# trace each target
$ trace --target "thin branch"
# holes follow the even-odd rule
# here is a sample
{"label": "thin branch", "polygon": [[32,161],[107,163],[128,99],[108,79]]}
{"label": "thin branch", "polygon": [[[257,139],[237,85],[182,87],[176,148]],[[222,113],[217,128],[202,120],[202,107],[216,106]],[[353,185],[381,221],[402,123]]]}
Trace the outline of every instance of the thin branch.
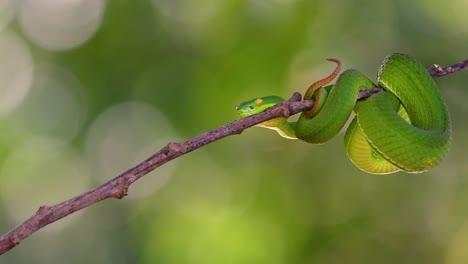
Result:
{"label": "thin branch", "polygon": [[468,68],[468,59],[456,64],[455,64],[445,67],[441,67],[441,66],[437,64],[433,64],[428,70],[429,74],[433,77],[440,77],[457,72],[463,70],[463,69]]}
{"label": "thin branch", "polygon": [[6,252],[16,246],[23,240],[41,228],[66,216],[98,202],[110,198],[116,198],[120,199],[127,195],[128,188],[134,182],[148,173],[173,159],[220,139],[230,135],[241,134],[243,130],[257,124],[273,118],[282,116],[286,117],[310,109],[313,104],[313,100],[301,101],[301,95],[295,92],[290,99],[264,112],[232,122],[228,124],[199,135],[186,141],[179,143],[169,143],[159,151],[139,164],[111,180],[94,189],[53,206],[41,206],[34,215],[1,237],[0,238],[0,255]]}
{"label": "thin branch", "polygon": [[[71,214],[103,200],[110,198],[115,198],[120,199],[124,197],[128,194],[128,189],[131,184],[150,172],[164,164],[180,156],[202,147],[210,143],[231,135],[241,134],[244,130],[255,125],[268,120],[279,117],[287,117],[308,110],[312,107],[314,102],[310,100],[301,101],[301,95],[296,92],[290,99],[267,110],[261,113],[238,120],[199,135],[189,140],[178,143],[169,143],[159,151],[137,165],[111,180],[94,189],[52,206],[42,206],[28,219],[0,237],[0,256],[18,245],[25,239],[43,227]],[[434,64],[428,71],[434,77],[442,76],[456,72],[468,67],[468,59],[463,62],[444,68]],[[366,98],[381,91],[381,88],[376,88],[369,90],[361,91],[357,98],[358,100]]]}

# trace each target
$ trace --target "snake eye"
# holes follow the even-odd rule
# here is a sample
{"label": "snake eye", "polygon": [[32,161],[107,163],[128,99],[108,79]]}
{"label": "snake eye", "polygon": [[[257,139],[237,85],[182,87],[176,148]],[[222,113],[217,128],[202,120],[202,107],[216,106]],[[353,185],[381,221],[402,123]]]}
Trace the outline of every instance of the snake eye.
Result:
{"label": "snake eye", "polygon": [[263,100],[259,98],[259,99],[256,100],[255,103],[257,106],[262,106],[263,104]]}

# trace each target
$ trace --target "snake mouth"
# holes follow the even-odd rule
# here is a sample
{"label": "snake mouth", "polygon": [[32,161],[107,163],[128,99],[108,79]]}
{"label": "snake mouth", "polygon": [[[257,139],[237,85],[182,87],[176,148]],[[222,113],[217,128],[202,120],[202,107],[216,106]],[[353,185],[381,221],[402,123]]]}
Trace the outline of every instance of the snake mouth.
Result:
{"label": "snake mouth", "polygon": [[243,113],[245,112],[238,111],[238,115],[242,118],[249,116],[248,113]]}
{"label": "snake mouth", "polygon": [[236,108],[237,112],[240,117],[242,118],[252,115],[251,110],[250,108],[240,108],[239,106],[237,107]]}

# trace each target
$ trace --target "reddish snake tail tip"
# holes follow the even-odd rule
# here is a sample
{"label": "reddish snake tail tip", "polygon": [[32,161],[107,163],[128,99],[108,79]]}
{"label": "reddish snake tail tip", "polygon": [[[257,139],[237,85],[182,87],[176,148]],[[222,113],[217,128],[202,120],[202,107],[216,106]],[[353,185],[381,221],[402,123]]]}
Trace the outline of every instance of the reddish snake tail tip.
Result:
{"label": "reddish snake tail tip", "polygon": [[341,69],[342,64],[341,63],[338,59],[330,58],[326,60],[333,62],[335,62],[337,65],[335,69],[330,75],[311,84],[304,95],[304,100],[309,99],[310,99],[315,91],[316,90],[321,87],[330,82],[338,75]]}

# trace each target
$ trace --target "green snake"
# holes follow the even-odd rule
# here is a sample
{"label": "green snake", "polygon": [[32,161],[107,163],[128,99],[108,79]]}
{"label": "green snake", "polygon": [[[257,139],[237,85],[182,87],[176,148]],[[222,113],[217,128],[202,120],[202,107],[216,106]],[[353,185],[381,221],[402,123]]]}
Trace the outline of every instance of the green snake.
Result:
{"label": "green snake", "polygon": [[[451,133],[450,122],[447,108],[435,82],[424,67],[413,58],[404,54],[395,53],[386,56],[378,71],[376,84],[357,70],[349,69],[340,74],[334,85],[323,86],[338,76],[341,68],[341,62],[335,59],[327,59],[337,64],[336,69],[327,77],[312,84],[305,93],[304,100],[314,99],[313,108],[301,114],[297,122],[290,122],[285,118],[276,118],[262,123],[257,126],[275,130],[283,137],[291,139],[299,139],[308,143],[319,144],[326,142],[338,134],[354,110],[355,116],[346,131],[344,138],[344,146],[350,160],[363,171],[374,174],[386,174],[401,171],[412,173],[424,172],[438,165],[447,154],[451,141]],[[236,108],[240,117],[253,115],[284,101],[281,97],[268,96],[241,103]],[[355,101],[360,90],[380,87],[384,90],[364,100]]]}

